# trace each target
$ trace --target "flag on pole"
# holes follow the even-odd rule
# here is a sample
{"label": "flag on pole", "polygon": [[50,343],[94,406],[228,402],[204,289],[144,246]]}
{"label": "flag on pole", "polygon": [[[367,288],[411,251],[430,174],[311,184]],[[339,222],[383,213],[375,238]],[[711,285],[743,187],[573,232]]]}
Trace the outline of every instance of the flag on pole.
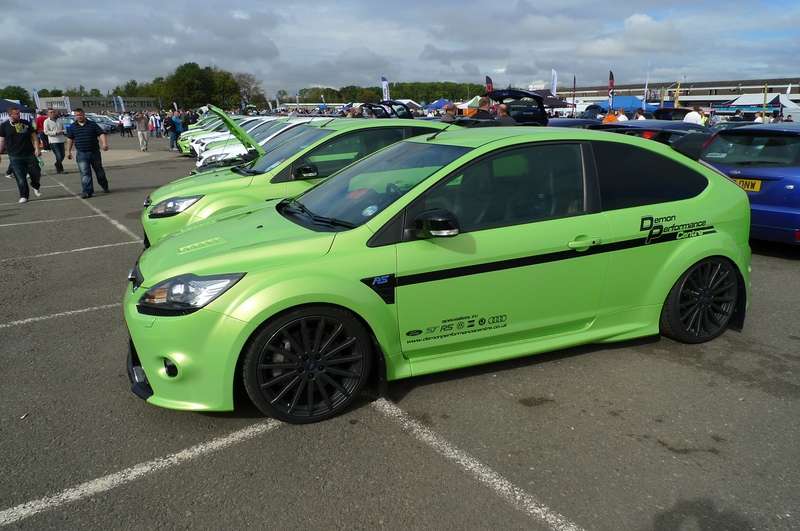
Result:
{"label": "flag on pole", "polygon": [[609,111],[613,109],[613,102],[615,83],[613,71],[609,71],[608,90],[608,101]]}
{"label": "flag on pole", "polygon": [[573,75],[573,79],[572,98],[572,117],[575,117],[576,109],[576,75]]}
{"label": "flag on pole", "polygon": [[786,94],[789,95],[791,93],[792,83],[790,82],[787,87]]}
{"label": "flag on pole", "polygon": [[642,103],[642,111],[646,110],[646,102],[648,98],[649,73],[646,76],[646,81],[645,83],[643,96]]}
{"label": "flag on pole", "polygon": [[551,91],[550,89],[551,94],[555,97],[557,93],[557,72],[555,69],[551,69]]}
{"label": "flag on pole", "polygon": [[673,107],[677,109],[680,105],[680,97],[681,81],[677,82],[677,86],[675,91],[673,100],[674,102]]}
{"label": "flag on pole", "polygon": [[486,77],[485,75],[485,83],[486,93],[489,93],[493,91],[493,83],[491,78],[487,75]]}
{"label": "flag on pole", "polygon": [[38,110],[42,109],[42,108],[39,95],[37,89],[33,89],[32,92],[35,104],[36,110]]}
{"label": "flag on pole", "polygon": [[72,113],[72,111],[69,96],[63,96],[64,107],[68,115]]}
{"label": "flag on pole", "polygon": [[389,83],[386,77],[385,76],[381,76],[382,99],[385,100],[391,100],[390,96]]}

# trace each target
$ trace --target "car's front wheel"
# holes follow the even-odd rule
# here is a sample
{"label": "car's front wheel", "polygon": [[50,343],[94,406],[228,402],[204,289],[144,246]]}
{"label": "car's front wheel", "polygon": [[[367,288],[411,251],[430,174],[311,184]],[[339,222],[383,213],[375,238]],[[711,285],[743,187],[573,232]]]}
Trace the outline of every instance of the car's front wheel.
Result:
{"label": "car's front wheel", "polygon": [[271,322],[258,333],[247,349],[242,367],[245,387],[253,403],[265,414],[290,423],[307,423],[319,421],[339,414],[349,406],[359,393],[370,374],[372,353],[370,337],[362,324],[346,310],[324,306],[308,306],[283,314]]}
{"label": "car's front wheel", "polygon": [[663,307],[660,322],[661,334],[684,343],[699,343],[708,341],[717,337],[726,329],[734,313],[739,295],[738,275],[732,263],[726,259],[719,257],[712,257],[698,262],[685,272],[672,288]]}

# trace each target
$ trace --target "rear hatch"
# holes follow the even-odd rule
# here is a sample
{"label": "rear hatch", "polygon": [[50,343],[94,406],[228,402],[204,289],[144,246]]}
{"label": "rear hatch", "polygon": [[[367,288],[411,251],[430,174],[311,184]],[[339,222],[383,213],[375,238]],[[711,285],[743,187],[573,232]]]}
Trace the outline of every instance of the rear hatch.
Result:
{"label": "rear hatch", "polygon": [[718,168],[731,178],[749,194],[751,203],[782,207],[800,208],[800,129],[796,132],[764,127],[743,127],[719,132],[709,143],[702,155],[702,159]]}

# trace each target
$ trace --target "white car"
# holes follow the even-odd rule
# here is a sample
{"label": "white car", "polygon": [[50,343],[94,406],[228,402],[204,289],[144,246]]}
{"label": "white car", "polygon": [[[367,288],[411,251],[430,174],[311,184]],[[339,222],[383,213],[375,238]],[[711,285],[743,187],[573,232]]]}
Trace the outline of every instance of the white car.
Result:
{"label": "white car", "polygon": [[245,139],[237,137],[240,142],[231,143],[224,146],[204,151],[198,158],[196,165],[198,169],[205,169],[211,166],[233,163],[246,157],[251,153],[257,155],[265,149],[267,145],[283,142],[292,129],[301,124],[321,120],[328,120],[332,118],[308,117],[297,117],[295,118],[282,118],[271,121],[267,126],[259,128],[255,135],[245,135]]}
{"label": "white car", "polygon": [[[206,140],[222,138],[230,134],[229,128],[224,121],[220,120],[211,130],[195,136],[190,139],[189,144],[196,154],[197,147],[199,146],[201,141]],[[234,117],[228,117],[228,119],[239,125],[243,124],[247,124],[256,119],[247,117],[236,116]]]}
{"label": "white car", "polygon": [[[214,136],[204,137],[197,142],[193,144],[198,160],[209,147],[209,146],[218,147],[223,143],[230,144],[238,144],[239,142],[236,136],[229,131],[215,134]],[[279,117],[256,117],[242,121],[239,125],[248,136],[254,136],[271,122],[277,120]]]}

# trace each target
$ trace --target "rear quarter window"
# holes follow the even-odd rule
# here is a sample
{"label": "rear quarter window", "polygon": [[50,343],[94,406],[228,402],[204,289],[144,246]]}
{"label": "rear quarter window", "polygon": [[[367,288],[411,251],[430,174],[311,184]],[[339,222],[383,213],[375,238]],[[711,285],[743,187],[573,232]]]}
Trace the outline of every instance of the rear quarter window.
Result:
{"label": "rear quarter window", "polygon": [[603,210],[613,210],[688,199],[699,195],[707,185],[707,180],[703,175],[692,169],[663,155],[636,146],[614,142],[595,142],[591,143],[597,167],[602,206]]}

